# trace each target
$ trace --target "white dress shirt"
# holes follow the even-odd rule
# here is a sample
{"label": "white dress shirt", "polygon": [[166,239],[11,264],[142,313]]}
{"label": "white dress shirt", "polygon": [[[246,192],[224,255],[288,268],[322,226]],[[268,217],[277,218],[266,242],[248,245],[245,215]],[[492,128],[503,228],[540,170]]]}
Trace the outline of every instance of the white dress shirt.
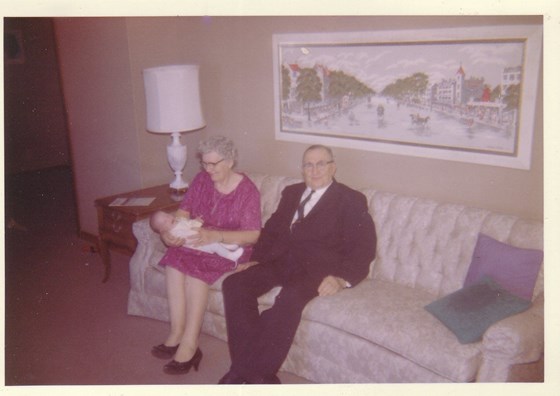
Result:
{"label": "white dress shirt", "polygon": [[[304,218],[308,214],[317,203],[328,188],[332,183],[327,186],[316,190],[304,207],[304,214],[303,212]],[[311,193],[312,189],[307,187],[302,195],[301,200],[300,198],[300,203]],[[297,219],[297,209],[292,220],[292,225]]]}

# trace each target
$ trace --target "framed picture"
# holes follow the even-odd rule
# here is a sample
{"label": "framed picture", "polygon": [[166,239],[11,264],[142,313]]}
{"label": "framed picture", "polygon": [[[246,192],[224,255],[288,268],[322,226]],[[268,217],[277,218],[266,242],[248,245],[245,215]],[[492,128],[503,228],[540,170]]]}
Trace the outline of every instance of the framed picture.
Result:
{"label": "framed picture", "polygon": [[278,140],[314,143],[394,154],[434,158],[524,169],[530,168],[536,98],[540,69],[542,38],[542,26],[517,25],[448,29],[337,33],[279,34],[273,36],[275,135]]}

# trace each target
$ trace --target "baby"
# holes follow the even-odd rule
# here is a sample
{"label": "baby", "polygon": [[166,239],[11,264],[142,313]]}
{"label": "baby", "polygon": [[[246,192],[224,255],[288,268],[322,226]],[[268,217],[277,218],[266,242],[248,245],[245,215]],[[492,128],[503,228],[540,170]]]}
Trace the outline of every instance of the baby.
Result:
{"label": "baby", "polygon": [[177,217],[162,211],[158,211],[151,216],[150,223],[152,229],[160,234],[164,232],[170,231],[173,236],[186,239],[183,246],[209,253],[213,253],[232,261],[236,262],[244,252],[243,248],[235,244],[215,243],[197,247],[189,246],[187,238],[197,233],[192,229],[201,227],[203,223],[199,220]]}

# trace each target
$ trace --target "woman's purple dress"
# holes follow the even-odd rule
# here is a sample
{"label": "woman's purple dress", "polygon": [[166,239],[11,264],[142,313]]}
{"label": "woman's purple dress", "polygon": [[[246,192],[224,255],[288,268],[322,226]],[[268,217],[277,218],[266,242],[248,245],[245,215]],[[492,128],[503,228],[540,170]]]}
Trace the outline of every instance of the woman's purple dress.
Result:
{"label": "woman's purple dress", "polygon": [[[209,174],[203,171],[196,175],[179,207],[190,213],[190,218],[202,218],[205,228],[214,228],[226,230],[261,230],[260,193],[254,184],[246,175],[242,174],[243,178],[235,190],[228,194],[222,194],[216,190]],[[225,273],[234,269],[237,263],[220,256],[184,247],[169,247],[166,253],[160,262],[162,266],[168,265],[186,274],[199,279],[209,284],[213,283]],[[238,261],[240,263],[247,262],[252,252],[252,246],[243,246],[244,252]]]}

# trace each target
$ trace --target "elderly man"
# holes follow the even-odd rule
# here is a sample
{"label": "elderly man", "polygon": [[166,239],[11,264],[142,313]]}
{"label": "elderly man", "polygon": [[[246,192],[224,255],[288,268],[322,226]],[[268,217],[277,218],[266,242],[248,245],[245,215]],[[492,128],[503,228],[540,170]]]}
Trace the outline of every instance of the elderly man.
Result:
{"label": "elderly man", "polygon": [[[251,262],[242,266],[238,272],[225,279],[223,287],[229,346],[232,363],[230,371],[222,377],[219,384],[240,384],[244,383],[261,384],[280,383],[276,374],[286,357],[301,319],[302,312],[307,303],[315,297],[332,295],[346,288],[356,285],[367,276],[370,263],[375,258],[376,242],[376,233],[373,221],[369,214],[365,196],[335,180],[336,165],[330,148],[320,145],[308,147],[303,156],[302,171],[304,182],[286,187],[276,211],[266,223],[252,254]],[[259,314],[257,298],[276,286],[282,287],[272,307]]]}

